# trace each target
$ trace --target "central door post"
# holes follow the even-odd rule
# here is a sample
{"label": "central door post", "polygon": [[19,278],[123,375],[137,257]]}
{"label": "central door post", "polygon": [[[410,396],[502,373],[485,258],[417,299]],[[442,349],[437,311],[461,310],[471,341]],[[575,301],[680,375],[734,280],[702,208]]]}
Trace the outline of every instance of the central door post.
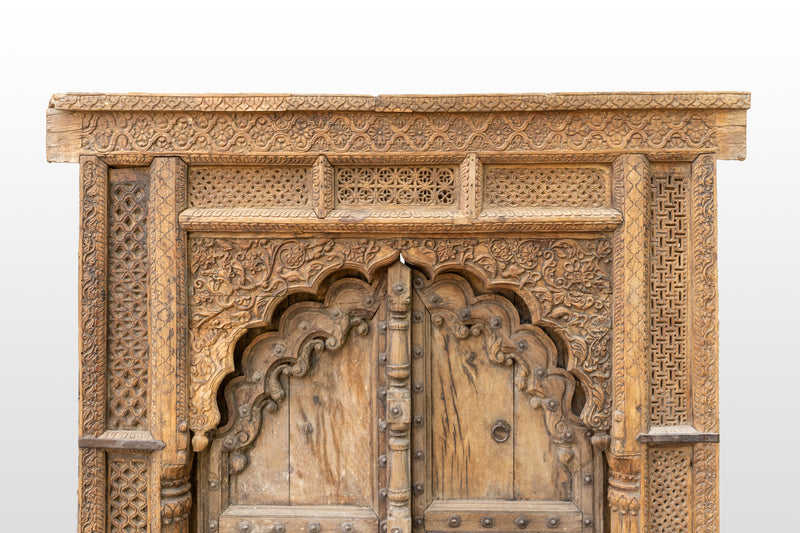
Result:
{"label": "central door post", "polygon": [[411,273],[410,269],[398,261],[388,269],[388,317],[387,330],[388,352],[386,370],[388,385],[386,418],[388,422],[389,440],[388,465],[389,469],[387,527],[389,533],[411,533],[410,490],[410,462],[409,457],[411,412],[410,389],[410,329]]}

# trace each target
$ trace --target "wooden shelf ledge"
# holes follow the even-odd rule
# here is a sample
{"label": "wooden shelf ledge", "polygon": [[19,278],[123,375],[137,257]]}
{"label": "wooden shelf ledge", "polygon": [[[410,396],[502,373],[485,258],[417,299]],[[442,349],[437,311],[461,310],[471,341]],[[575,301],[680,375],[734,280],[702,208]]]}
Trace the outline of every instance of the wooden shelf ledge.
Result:
{"label": "wooden shelf ledge", "polygon": [[684,425],[676,426],[657,426],[651,427],[648,433],[638,434],[637,441],[642,443],[657,444],[661,444],[706,443],[719,443],[719,433],[708,433],[700,432],[692,426]]}
{"label": "wooden shelf ledge", "polygon": [[127,431],[119,430],[117,431],[107,431],[96,437],[80,437],[78,442],[79,448],[94,448],[112,450],[128,450],[151,451],[162,450],[166,444],[162,441],[154,439],[150,433],[146,431]]}

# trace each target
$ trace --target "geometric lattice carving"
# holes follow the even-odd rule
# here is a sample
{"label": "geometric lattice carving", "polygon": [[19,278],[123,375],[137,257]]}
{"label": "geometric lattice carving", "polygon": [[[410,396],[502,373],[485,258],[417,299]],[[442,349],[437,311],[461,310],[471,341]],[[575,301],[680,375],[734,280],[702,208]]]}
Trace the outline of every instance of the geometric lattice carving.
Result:
{"label": "geometric lattice carving", "polygon": [[651,491],[650,532],[655,533],[689,533],[691,524],[691,495],[690,491],[691,463],[691,447],[682,447],[680,448],[654,448],[650,450],[650,461]]}
{"label": "geometric lattice carving", "polygon": [[109,481],[108,504],[109,528],[111,532],[137,533],[147,531],[147,460],[123,456],[111,456],[109,460]]}
{"label": "geometric lattice carving", "polygon": [[602,168],[584,167],[545,167],[487,166],[485,170],[485,206],[492,207],[601,207],[610,205],[609,179],[608,172]]}
{"label": "geometric lattice carving", "polygon": [[650,420],[653,425],[689,425],[688,359],[686,350],[687,328],[688,228],[687,177],[680,167],[654,167],[652,182],[651,244],[652,253],[650,283],[651,317],[651,342],[652,352],[650,384],[651,406]]}
{"label": "geometric lattice carving", "polygon": [[189,207],[245,207],[249,208],[270,207],[301,207],[309,205],[310,195],[310,168],[290,166],[286,167],[199,167],[190,167],[188,178],[188,191]]}
{"label": "geometric lattice carving", "polygon": [[455,168],[442,166],[428,166],[424,167],[341,167],[335,169],[336,191],[336,198],[339,205],[355,206],[374,205],[409,205],[434,206],[453,205],[455,200],[455,177],[457,173]]}
{"label": "geometric lattice carving", "polygon": [[147,430],[146,405],[148,354],[147,322],[148,296],[147,267],[147,201],[148,195],[147,174],[127,172],[123,175],[124,181],[112,182],[109,189],[108,298],[108,429]]}

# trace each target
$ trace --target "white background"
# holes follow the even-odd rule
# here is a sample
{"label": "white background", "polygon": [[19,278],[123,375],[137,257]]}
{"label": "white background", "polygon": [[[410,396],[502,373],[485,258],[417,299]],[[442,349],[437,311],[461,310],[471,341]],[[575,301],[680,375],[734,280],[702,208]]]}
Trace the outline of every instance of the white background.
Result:
{"label": "white background", "polygon": [[52,3],[7,0],[0,9],[1,138],[0,271],[0,369],[2,398],[0,531],[75,531],[77,502],[77,336],[78,166],[45,163],[45,111],[51,93],[73,91],[118,92],[202,92],[419,93],[686,90],[751,90],[752,110],[748,112],[747,161],[719,163],[719,246],[721,318],[721,462],[722,532],[800,531],[800,447],[797,442],[800,353],[795,336],[798,332],[799,173],[800,9],[797,3],[668,1],[642,4],[465,2],[331,3],[282,2],[251,5],[233,1],[202,3],[84,1]]}

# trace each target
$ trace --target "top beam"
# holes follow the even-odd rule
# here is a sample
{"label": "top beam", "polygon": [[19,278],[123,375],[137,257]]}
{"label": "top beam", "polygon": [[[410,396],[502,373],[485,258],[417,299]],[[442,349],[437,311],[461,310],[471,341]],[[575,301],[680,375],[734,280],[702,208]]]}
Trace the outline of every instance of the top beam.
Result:
{"label": "top beam", "polygon": [[203,94],[199,95],[66,93],[52,97],[47,118],[47,157],[50,162],[76,162],[80,155],[120,156],[143,155],[203,156],[229,161],[239,155],[375,154],[381,156],[427,153],[460,154],[502,152],[510,154],[595,154],[602,158],[609,154],[642,153],[649,157],[692,160],[700,153],[713,153],[717,159],[743,159],[745,155],[746,111],[750,106],[749,92],[675,92],[671,93],[578,93],[455,95],[386,95],[382,96],[261,94]]}

